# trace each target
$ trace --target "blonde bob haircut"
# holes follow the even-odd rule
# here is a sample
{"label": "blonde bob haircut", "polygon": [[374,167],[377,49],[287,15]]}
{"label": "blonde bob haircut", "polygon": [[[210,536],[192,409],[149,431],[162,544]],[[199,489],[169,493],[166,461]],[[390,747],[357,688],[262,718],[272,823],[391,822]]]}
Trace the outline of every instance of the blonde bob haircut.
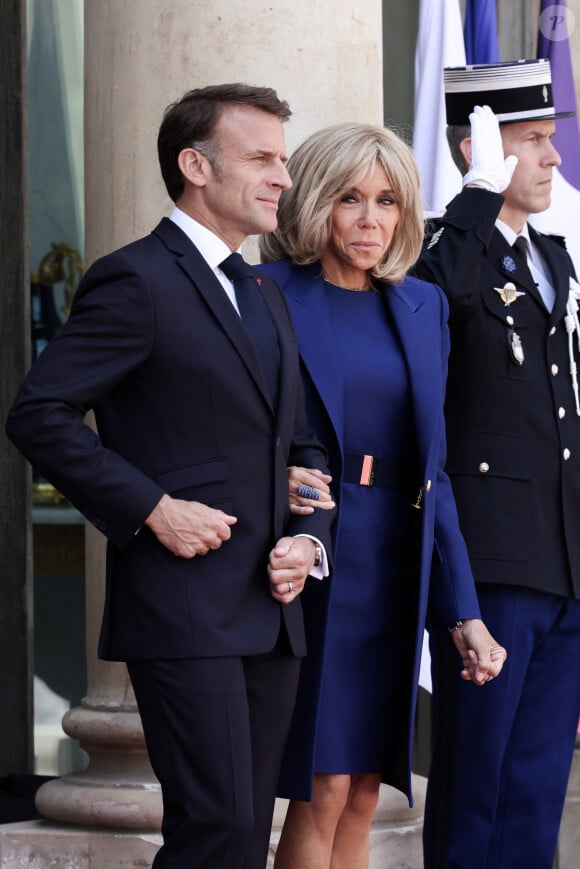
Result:
{"label": "blonde bob haircut", "polygon": [[340,123],[314,133],[295,150],[287,165],[294,186],[282,192],[278,213],[278,227],[274,232],[260,236],[259,245],[263,262],[287,258],[297,265],[306,265],[319,261],[329,243],[333,209],[339,198],[358,184],[379,163],[387,173],[399,210],[399,220],[390,246],[382,260],[369,273],[376,278],[391,283],[399,283],[420,254],[424,229],[418,170],[410,148],[394,131],[371,125],[352,123]]}

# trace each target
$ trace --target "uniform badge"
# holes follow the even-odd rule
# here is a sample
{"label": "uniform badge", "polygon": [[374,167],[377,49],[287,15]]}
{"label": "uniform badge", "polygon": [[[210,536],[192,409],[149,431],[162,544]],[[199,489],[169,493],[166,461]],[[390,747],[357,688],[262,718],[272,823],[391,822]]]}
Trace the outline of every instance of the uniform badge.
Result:
{"label": "uniform badge", "polygon": [[501,299],[504,303],[504,305],[508,307],[520,297],[526,295],[525,292],[517,290],[515,284],[511,282],[507,282],[503,287],[494,287],[493,289],[499,294]]}
{"label": "uniform badge", "polygon": [[517,266],[515,260],[509,255],[505,255],[501,260],[501,266],[506,272],[512,273],[516,271]]}
{"label": "uniform badge", "polygon": [[522,365],[524,362],[524,353],[521,339],[518,333],[511,328],[508,332],[508,343],[510,354],[514,362],[518,365]]}
{"label": "uniform badge", "polygon": [[445,228],[444,226],[436,231],[432,236],[428,244],[426,249],[429,250],[436,245],[440,238]]}

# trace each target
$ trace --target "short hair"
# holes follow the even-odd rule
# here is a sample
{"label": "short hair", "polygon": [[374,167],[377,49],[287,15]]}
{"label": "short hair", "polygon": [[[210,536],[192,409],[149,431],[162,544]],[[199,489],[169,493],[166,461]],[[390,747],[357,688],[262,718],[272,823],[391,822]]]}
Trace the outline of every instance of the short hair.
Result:
{"label": "short hair", "polygon": [[369,273],[376,278],[394,283],[400,282],[419,256],[423,238],[423,212],[419,187],[419,173],[410,147],[393,130],[371,125],[348,122],[334,125],[314,133],[296,149],[286,165],[294,186],[282,192],[278,213],[278,227],[274,232],[260,237],[260,251],[264,262],[287,258],[297,265],[311,264],[319,260],[325,251],[331,235],[333,209],[339,198],[375,168],[377,161],[384,169],[391,183],[399,209],[399,220],[390,246],[384,257]]}
{"label": "short hair", "polygon": [[471,129],[470,125],[448,125],[446,129],[446,136],[451,155],[454,163],[463,177],[470,168],[460,148],[460,143],[471,136]]}
{"label": "short hair", "polygon": [[253,86],[241,82],[209,86],[189,91],[182,98],[168,106],[164,113],[157,140],[159,163],[167,191],[173,201],[178,201],[184,190],[184,180],[178,164],[179,153],[186,148],[194,148],[206,156],[215,175],[219,178],[221,174],[221,155],[218,142],[214,138],[215,129],[225,109],[235,105],[245,105],[254,107],[274,115],[284,122],[292,115],[287,102],[278,98],[276,93],[272,88]]}

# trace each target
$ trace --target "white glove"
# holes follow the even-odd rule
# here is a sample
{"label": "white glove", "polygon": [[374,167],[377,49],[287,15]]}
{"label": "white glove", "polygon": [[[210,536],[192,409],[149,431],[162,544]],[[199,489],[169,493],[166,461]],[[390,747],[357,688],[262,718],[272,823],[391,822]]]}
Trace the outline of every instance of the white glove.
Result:
{"label": "white glove", "polygon": [[504,159],[503,146],[498,121],[490,106],[475,106],[473,112],[469,116],[471,127],[471,167],[462,180],[463,186],[470,185],[477,185],[496,193],[500,193],[508,187],[518,161],[517,156],[511,155]]}

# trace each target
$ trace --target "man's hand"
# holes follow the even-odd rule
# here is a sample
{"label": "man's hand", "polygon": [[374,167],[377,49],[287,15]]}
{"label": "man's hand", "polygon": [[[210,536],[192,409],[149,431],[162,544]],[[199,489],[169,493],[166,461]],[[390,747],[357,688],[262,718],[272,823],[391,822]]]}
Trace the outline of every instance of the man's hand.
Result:
{"label": "man's hand", "polygon": [[462,679],[471,681],[478,685],[482,685],[499,674],[507,657],[507,651],[495,641],[481,619],[471,619],[464,621],[462,626],[452,630],[451,637],[462,659],[464,668],[461,673]]}
{"label": "man's hand", "polygon": [[199,502],[191,502],[173,498],[165,494],[145,521],[146,525],[151,529],[162,545],[178,556],[189,559],[197,555],[205,555],[211,549],[215,550],[231,537],[230,527],[237,522],[237,518]]}
{"label": "man's hand", "polygon": [[[330,493],[329,487],[332,477],[317,469],[311,469],[291,465],[288,469],[289,481],[289,500],[291,513],[301,515],[312,514],[316,508],[327,510],[333,509],[335,504]],[[303,486],[309,487],[314,490],[314,498],[305,497],[298,494],[298,489]]]}
{"label": "man's hand", "polygon": [[500,193],[508,187],[518,161],[514,154],[504,158],[503,145],[498,120],[489,106],[475,106],[473,112],[469,116],[471,127],[471,167],[463,179],[463,186],[480,186],[493,192]]}
{"label": "man's hand", "polygon": [[272,596],[281,603],[290,603],[303,590],[306,579],[313,567],[315,558],[315,548],[314,543],[309,537],[284,537],[280,539],[270,553],[268,571]]}

